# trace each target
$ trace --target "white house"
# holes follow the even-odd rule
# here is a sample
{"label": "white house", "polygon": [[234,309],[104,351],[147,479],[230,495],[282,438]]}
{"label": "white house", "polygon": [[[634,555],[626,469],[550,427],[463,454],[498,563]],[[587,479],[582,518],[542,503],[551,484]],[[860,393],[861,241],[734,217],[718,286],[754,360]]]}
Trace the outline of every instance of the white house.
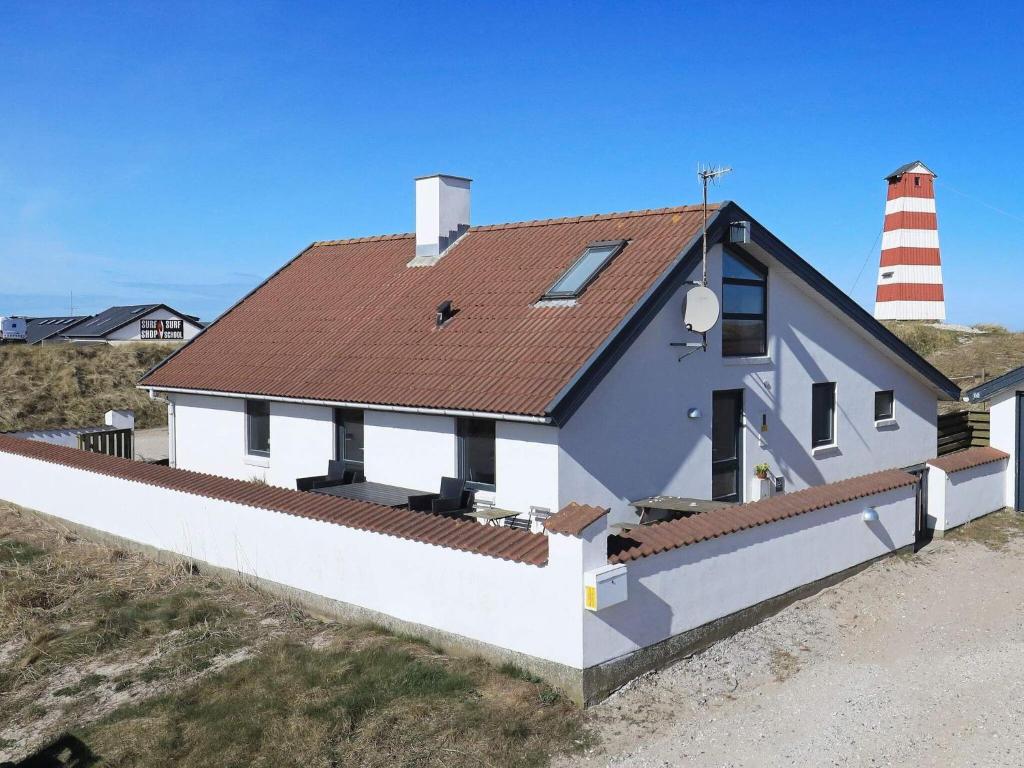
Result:
{"label": "white house", "polygon": [[964,401],[973,404],[988,402],[990,417],[990,446],[1009,455],[1008,470],[1005,474],[1004,505],[1017,510],[1024,510],[1024,468],[1021,463],[1021,427],[1024,422],[1024,409],[1021,404],[1024,399],[1024,365],[978,386],[964,393]]}
{"label": "white house", "polygon": [[707,283],[721,299],[723,314],[700,348],[701,336],[687,330],[680,314],[688,291],[701,276],[702,208],[694,206],[484,226],[469,226],[469,179],[436,175],[416,180],[416,233],[313,243],[142,380],[140,386],[169,402],[171,460],[177,467],[294,488],[297,477],[321,474],[332,457],[363,467],[367,480],[431,491],[443,476],[462,476],[503,509],[525,512],[532,506],[558,510],[571,501],[609,507],[615,520],[631,516],[630,501],[659,494],[730,501],[749,500],[755,492],[754,467],[765,462],[787,491],[884,469],[922,464],[936,454],[936,399],[957,399],[959,389],[733,202],[709,206]]}

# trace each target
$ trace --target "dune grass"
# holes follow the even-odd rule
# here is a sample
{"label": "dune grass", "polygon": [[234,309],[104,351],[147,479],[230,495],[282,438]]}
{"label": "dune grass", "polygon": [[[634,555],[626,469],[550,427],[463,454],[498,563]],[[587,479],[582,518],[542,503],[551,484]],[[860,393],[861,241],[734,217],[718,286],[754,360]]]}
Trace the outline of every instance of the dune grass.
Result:
{"label": "dune grass", "polygon": [[95,766],[354,766],[484,766],[518,768],[547,765],[551,754],[577,751],[590,743],[581,712],[540,679],[511,664],[495,667],[478,658],[456,658],[415,637],[395,634],[372,624],[345,624],[311,617],[296,604],[267,595],[255,586],[205,573],[202,566],[154,562],[140,555],[84,541],[55,522],[0,502],[0,761],[21,759],[66,733],[78,738],[98,760]]}
{"label": "dune grass", "polygon": [[83,345],[59,344],[46,346],[0,345],[0,431],[95,425],[103,423],[103,415],[108,410],[129,408],[135,410],[136,426],[142,428],[166,425],[166,406],[161,402],[149,400],[147,393],[134,388],[140,376],[176,349],[179,344],[137,343],[121,345]]}

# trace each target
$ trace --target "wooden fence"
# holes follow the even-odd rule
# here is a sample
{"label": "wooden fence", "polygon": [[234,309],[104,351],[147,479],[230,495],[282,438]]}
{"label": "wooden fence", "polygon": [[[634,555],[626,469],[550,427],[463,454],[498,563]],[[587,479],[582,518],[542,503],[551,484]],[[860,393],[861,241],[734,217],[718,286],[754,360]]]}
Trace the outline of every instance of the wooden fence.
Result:
{"label": "wooden fence", "polygon": [[130,459],[134,459],[133,430],[129,429],[114,429],[97,432],[91,432],[78,435],[78,447],[82,450]]}
{"label": "wooden fence", "polygon": [[938,440],[937,455],[942,456],[952,452],[972,447],[988,446],[990,434],[990,414],[986,411],[957,411],[938,416]]}

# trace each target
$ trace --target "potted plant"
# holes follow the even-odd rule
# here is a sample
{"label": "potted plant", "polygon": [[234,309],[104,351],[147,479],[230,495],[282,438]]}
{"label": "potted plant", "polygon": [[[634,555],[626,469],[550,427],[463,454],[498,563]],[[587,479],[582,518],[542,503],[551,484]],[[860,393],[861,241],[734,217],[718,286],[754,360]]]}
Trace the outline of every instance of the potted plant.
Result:
{"label": "potted plant", "polygon": [[756,465],[754,469],[757,478],[762,479],[767,479],[769,475],[769,465],[766,463],[761,463]]}

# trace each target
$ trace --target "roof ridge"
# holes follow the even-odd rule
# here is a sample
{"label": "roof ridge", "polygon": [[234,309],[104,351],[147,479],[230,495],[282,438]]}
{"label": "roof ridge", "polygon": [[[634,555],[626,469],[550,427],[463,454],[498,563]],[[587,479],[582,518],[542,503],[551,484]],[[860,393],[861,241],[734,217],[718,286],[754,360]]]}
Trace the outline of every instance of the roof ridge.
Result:
{"label": "roof ridge", "polygon": [[[470,227],[469,232],[541,226],[625,218],[631,218],[697,211],[702,209],[702,204],[694,204],[653,209],[642,209],[627,211],[592,214],[546,219],[530,220],[474,226]],[[713,211],[718,209],[723,203],[708,203],[708,210]]]}
{"label": "roof ridge", "polygon": [[381,241],[405,239],[410,239],[415,237],[415,233],[396,233],[392,234],[386,234],[348,238],[325,240],[314,241],[310,247],[335,245],[354,244],[377,241]]}
{"label": "roof ridge", "polygon": [[[555,218],[518,221],[470,226],[466,233],[553,225],[625,218],[631,218],[698,211],[702,209],[701,203],[652,209],[640,209],[627,211],[580,215]],[[354,244],[369,242],[415,238],[415,233],[396,233],[357,237],[314,241],[311,246],[324,246]],[[708,207],[709,212],[719,209],[724,203],[709,202]]]}

